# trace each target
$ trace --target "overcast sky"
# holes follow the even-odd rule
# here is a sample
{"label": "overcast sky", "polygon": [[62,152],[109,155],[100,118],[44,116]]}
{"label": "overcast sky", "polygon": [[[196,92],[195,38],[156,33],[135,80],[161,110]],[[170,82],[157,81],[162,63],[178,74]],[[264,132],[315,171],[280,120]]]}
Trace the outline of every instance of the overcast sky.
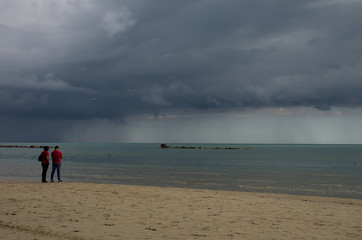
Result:
{"label": "overcast sky", "polygon": [[216,142],[239,143],[362,143],[362,0],[181,0],[26,0],[22,1],[0,0],[0,142],[54,141],[59,142]]}

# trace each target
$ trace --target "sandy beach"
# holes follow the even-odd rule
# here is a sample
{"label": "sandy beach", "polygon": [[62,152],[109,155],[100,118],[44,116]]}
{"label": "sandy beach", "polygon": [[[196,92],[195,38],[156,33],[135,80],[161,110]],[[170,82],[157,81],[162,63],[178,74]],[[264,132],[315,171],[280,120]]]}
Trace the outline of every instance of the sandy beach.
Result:
{"label": "sandy beach", "polygon": [[77,183],[39,183],[0,181],[0,238],[9,240],[20,239],[42,240],[49,239],[209,239],[351,239],[362,239],[362,200],[270,194],[204,190],[150,187],[103,184]]}

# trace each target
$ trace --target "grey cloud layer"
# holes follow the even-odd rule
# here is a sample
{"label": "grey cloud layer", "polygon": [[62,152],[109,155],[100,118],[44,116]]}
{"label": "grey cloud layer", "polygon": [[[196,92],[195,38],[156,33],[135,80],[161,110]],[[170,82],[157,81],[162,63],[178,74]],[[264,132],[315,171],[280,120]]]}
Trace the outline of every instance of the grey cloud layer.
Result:
{"label": "grey cloud layer", "polygon": [[361,58],[362,34],[360,30],[362,1],[250,1],[221,1],[217,0],[197,1],[86,1],[29,1],[24,5],[8,0],[0,4],[0,115],[13,116],[39,117],[42,111],[48,112],[44,118],[59,118],[80,119],[103,118],[121,121],[127,115],[193,111],[223,111],[250,108],[307,106],[327,110],[334,106],[345,107],[362,106],[362,62]]}

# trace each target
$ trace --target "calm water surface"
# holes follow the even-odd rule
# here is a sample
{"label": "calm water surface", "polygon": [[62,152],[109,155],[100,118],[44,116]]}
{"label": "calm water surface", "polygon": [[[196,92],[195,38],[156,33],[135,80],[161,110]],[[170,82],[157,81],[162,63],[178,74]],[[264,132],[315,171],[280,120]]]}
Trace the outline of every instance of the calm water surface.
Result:
{"label": "calm water surface", "polygon": [[[64,157],[62,167],[63,181],[108,183],[142,185],[212,189],[241,191],[264,192],[356,198],[362,198],[362,145],[242,145],[230,144],[226,145],[218,144],[168,144],[172,146],[218,147],[229,147],[240,148],[240,150],[184,149],[161,149],[160,144],[88,143],[45,143],[50,146],[59,145]],[[19,180],[40,181],[41,168],[37,158],[42,149],[18,148],[0,148],[0,180]],[[21,145],[46,145],[43,143],[15,143]],[[13,143],[3,143],[1,145],[9,145]]]}

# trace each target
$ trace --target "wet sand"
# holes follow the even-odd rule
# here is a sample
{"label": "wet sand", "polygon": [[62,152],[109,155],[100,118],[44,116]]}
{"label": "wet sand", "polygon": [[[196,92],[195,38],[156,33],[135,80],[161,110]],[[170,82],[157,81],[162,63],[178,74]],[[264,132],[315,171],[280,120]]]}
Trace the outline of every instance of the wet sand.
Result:
{"label": "wet sand", "polygon": [[45,240],[54,239],[186,239],[279,239],[362,239],[362,199],[347,199],[254,193],[189,189],[167,188],[105,184],[75,183],[45,183],[0,181],[0,239],[12,240],[17,239]]}

